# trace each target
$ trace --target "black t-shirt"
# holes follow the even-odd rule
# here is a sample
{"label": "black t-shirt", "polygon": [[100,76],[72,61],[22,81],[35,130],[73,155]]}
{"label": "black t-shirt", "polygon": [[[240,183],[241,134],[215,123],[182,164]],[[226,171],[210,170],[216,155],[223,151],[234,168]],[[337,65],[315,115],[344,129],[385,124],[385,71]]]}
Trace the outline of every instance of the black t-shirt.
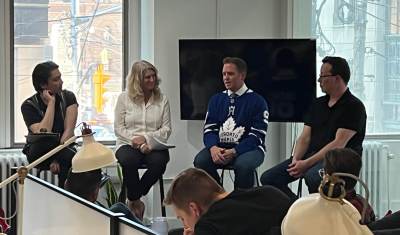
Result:
{"label": "black t-shirt", "polygon": [[361,156],[362,152],[362,143],[365,137],[366,119],[367,118],[365,108],[362,102],[357,98],[347,89],[345,93],[340,98],[332,107],[328,106],[329,99],[328,95],[319,98],[314,102],[304,124],[311,127],[311,138],[309,147],[305,156],[306,158],[318,151],[335,139],[336,133],[339,128],[343,128],[355,131],[357,132],[347,143],[346,147],[353,149]]}
{"label": "black t-shirt", "polygon": [[235,190],[226,197],[212,204],[208,210],[199,220],[195,226],[195,235],[214,234],[228,234],[232,235],[239,234],[264,234],[268,234],[273,227],[279,227],[290,206],[290,199],[280,191],[271,186],[265,186],[244,190]]}
{"label": "black t-shirt", "polygon": [[[29,132],[30,132],[29,127],[33,124],[41,122],[43,118],[46,111],[47,107],[42,100],[39,93],[37,93],[26,100],[25,100],[21,106],[21,110],[24,120]],[[56,96],[54,121],[53,124],[52,132],[62,134],[64,131],[64,117],[65,113],[64,106],[65,110],[69,105],[77,104],[76,96],[72,92],[67,90],[63,90],[63,99],[61,97],[58,93]],[[38,103],[39,110],[31,103]],[[64,99],[64,105],[62,101]]]}

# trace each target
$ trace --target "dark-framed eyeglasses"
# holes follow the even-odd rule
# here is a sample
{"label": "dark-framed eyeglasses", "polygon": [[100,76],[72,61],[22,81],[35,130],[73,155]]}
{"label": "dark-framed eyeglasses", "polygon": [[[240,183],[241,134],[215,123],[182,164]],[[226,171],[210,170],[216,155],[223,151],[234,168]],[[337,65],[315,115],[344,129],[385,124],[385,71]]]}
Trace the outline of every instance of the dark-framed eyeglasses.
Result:
{"label": "dark-framed eyeglasses", "polygon": [[332,74],[330,75],[323,75],[318,77],[318,81],[320,81],[329,77],[337,76]]}

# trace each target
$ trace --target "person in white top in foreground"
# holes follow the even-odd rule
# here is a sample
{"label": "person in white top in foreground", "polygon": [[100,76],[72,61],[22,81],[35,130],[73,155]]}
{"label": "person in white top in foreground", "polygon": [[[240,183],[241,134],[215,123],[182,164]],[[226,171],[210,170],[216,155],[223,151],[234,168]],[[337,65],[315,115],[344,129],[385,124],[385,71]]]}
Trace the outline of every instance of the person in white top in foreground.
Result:
{"label": "person in white top in foreground", "polygon": [[[124,180],[127,190],[128,205],[138,218],[142,219],[144,211],[144,203],[140,200],[141,196],[146,195],[151,188],[165,171],[169,158],[168,150],[152,150],[148,143],[150,139],[154,137],[162,142],[166,142],[171,133],[170,109],[168,99],[161,92],[159,86],[160,80],[158,76],[158,72],[154,65],[146,61],[142,60],[133,64],[127,78],[127,90],[120,94],[115,109],[115,114],[114,129],[117,140],[117,145],[116,156],[121,166]],[[149,167],[140,179],[139,177],[138,167],[144,163]]]}

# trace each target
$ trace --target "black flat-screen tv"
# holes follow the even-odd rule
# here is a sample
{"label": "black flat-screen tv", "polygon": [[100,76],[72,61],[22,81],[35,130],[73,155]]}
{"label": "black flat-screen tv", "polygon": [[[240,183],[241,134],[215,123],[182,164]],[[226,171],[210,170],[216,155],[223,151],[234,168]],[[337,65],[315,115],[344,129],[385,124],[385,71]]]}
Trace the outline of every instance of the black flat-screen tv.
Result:
{"label": "black flat-screen tv", "polygon": [[263,96],[268,102],[270,114],[269,121],[276,122],[303,122],[304,117],[316,95],[316,41],[312,39],[181,39],[179,43],[180,100],[181,120],[203,120],[206,114],[208,102],[212,95],[225,90],[222,80],[222,60],[226,57],[240,57],[247,62],[248,70],[245,82],[248,87]]}

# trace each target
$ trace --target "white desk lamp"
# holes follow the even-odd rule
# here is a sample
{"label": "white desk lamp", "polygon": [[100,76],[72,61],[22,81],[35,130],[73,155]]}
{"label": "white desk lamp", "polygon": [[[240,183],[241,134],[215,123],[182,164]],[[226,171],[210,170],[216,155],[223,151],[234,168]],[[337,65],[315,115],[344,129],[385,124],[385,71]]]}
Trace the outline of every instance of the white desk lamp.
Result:
{"label": "white desk lamp", "polygon": [[16,173],[0,183],[0,189],[12,182],[18,178],[18,188],[17,211],[17,234],[22,235],[22,230],[23,200],[24,180],[29,170],[30,170],[42,162],[46,160],[66,147],[75,142],[77,138],[83,137],[83,145],[75,155],[72,160],[72,172],[76,173],[94,170],[107,166],[116,162],[115,156],[112,150],[97,142],[94,139],[92,131],[86,123],[83,123],[82,131],[82,135],[78,136],[73,136],[66,141],[28,165],[19,167]]}
{"label": "white desk lamp", "polygon": [[[356,176],[346,173],[334,173],[331,175],[325,175],[319,188],[319,194],[315,193],[299,199],[291,206],[281,225],[281,229],[282,235],[324,234],[327,235],[333,234],[348,235],[372,235],[372,232],[364,225],[369,194],[366,184]],[[346,193],[343,182],[339,177],[349,177],[360,182],[366,192],[366,198],[363,203],[363,210],[360,217],[359,212],[351,203],[344,199]],[[323,191],[325,185],[328,192]]]}

